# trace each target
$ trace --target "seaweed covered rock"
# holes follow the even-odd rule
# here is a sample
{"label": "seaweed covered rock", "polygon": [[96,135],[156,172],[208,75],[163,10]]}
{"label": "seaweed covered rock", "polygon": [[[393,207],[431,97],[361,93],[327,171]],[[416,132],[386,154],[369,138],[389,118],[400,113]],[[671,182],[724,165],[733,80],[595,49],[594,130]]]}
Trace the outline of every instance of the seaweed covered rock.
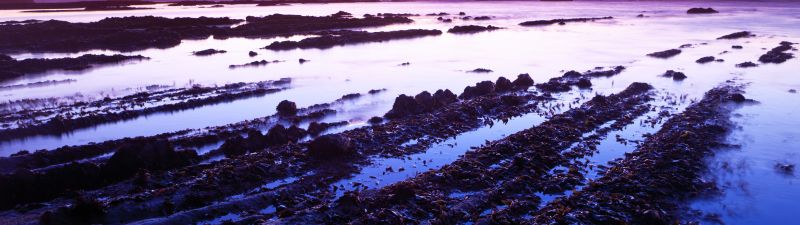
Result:
{"label": "seaweed covered rock", "polygon": [[586,78],[580,78],[576,84],[577,87],[581,89],[587,89],[592,87],[592,84],[590,80]]}
{"label": "seaweed covered rock", "polygon": [[319,137],[315,139],[309,144],[308,153],[311,158],[319,160],[326,160],[340,158],[345,158],[353,156],[357,153],[355,149],[349,138],[338,134],[327,134]]}

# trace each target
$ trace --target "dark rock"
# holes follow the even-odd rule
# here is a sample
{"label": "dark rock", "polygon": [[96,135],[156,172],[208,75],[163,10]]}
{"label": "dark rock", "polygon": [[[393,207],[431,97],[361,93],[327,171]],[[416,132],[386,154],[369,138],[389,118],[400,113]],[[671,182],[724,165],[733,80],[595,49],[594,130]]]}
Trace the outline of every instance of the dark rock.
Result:
{"label": "dark rock", "polygon": [[408,96],[401,94],[400,96],[396,97],[395,101],[391,110],[385,114],[385,117],[392,119],[404,117],[404,116],[417,114],[422,112],[422,107],[417,103],[413,97]]}
{"label": "dark rock", "polygon": [[519,25],[524,26],[542,26],[556,24],[564,25],[568,22],[586,22],[600,20],[613,19],[613,17],[598,17],[594,18],[577,18],[561,19],[545,20],[527,21],[519,24]]}
{"label": "dark rock", "polygon": [[740,31],[742,32],[737,32],[722,36],[716,39],[719,39],[717,40],[726,39],[730,39],[728,40],[743,38],[750,37],[754,37],[755,35],[748,31]]}
{"label": "dark rock", "polygon": [[504,77],[499,77],[495,83],[495,91],[500,92],[504,92],[512,90],[514,87],[514,86],[510,80]]}
{"label": "dark rock", "polygon": [[715,59],[715,57],[711,56],[705,56],[707,57],[703,57],[695,61],[698,63],[703,64],[714,61]]}
{"label": "dark rock", "polygon": [[639,18],[643,18],[646,16],[643,14],[639,14],[635,17]]}
{"label": "dark rock", "polygon": [[680,81],[686,79],[687,77],[684,73],[672,70],[668,70],[661,76],[672,78],[673,80]]}
{"label": "dark rock", "polygon": [[475,69],[467,72],[476,73],[489,73],[493,72],[492,70],[483,68],[477,68]]}
{"label": "dark rock", "polygon": [[576,85],[578,88],[585,89],[590,88],[592,85],[591,81],[589,79],[585,78],[580,78],[577,83]]}
{"label": "dark rock", "polygon": [[112,178],[122,179],[127,178],[132,176],[141,169],[145,169],[153,171],[165,170],[190,165],[199,159],[196,152],[192,150],[180,151],[176,151],[168,141],[164,140],[143,140],[130,143],[116,151],[103,167],[104,171]]}
{"label": "dark rock", "polygon": [[228,51],[222,50],[211,49],[207,49],[205,50],[204,50],[193,52],[194,55],[199,56],[206,56],[216,54],[225,53]]}
{"label": "dark rock", "polygon": [[320,36],[306,38],[299,41],[276,41],[265,47],[265,49],[276,50],[307,49],[312,48],[321,49],[325,49],[343,45],[374,42],[379,42],[402,39],[416,38],[420,37],[441,35],[443,31],[437,30],[412,29],[408,30],[386,31],[374,32],[360,31],[344,30],[319,32]]}
{"label": "dark rock", "polygon": [[[50,59],[42,58],[35,58],[20,60],[16,60],[3,54],[0,58],[0,81],[16,78],[29,74],[41,73],[53,70],[61,70],[78,71],[88,69],[97,64],[111,64],[134,60],[144,60],[149,58],[139,55],[132,56],[120,55],[100,55],[87,54],[74,58],[54,58]],[[2,37],[0,38],[1,43]]]}
{"label": "dark rock", "polygon": [[309,61],[310,60],[308,60],[301,58],[297,61],[301,64],[303,64]]}
{"label": "dark rock", "polygon": [[578,78],[582,76],[583,75],[579,72],[572,70],[571,70],[562,75],[562,77],[571,78]]}
{"label": "dark rock", "polygon": [[733,45],[732,48],[735,49],[743,49],[743,46],[739,45]]}
{"label": "dark rock", "polygon": [[254,51],[249,51],[248,55],[251,57],[257,56],[259,54]]}
{"label": "dark rock", "polygon": [[283,100],[278,104],[277,108],[276,108],[279,115],[284,116],[292,116],[297,114],[297,107],[295,103],[287,100]]}
{"label": "dark rock", "polygon": [[692,8],[688,10],[687,9],[687,14],[705,14],[720,13],[712,8]]}
{"label": "dark rock", "polygon": [[522,89],[526,89],[529,87],[534,85],[534,81],[530,76],[529,74],[519,74],[518,77],[511,83],[517,88]]}
{"label": "dark rock", "polygon": [[522,97],[514,95],[505,95],[500,97],[500,99],[503,104],[508,105],[520,105],[524,103],[525,103],[525,99]]}
{"label": "dark rock", "polygon": [[442,90],[438,90],[433,94],[433,98],[435,102],[436,107],[442,107],[448,105],[457,101],[457,96],[448,89]]}
{"label": "dark rock", "polygon": [[429,92],[425,91],[424,91],[420,93],[416,95],[415,95],[414,99],[419,106],[421,106],[424,111],[429,111],[433,109],[434,105],[434,100],[432,96]]}
{"label": "dark rock", "polygon": [[782,63],[795,57],[792,53],[788,53],[785,51],[791,50],[793,43],[787,42],[781,42],[779,46],[772,49],[759,57],[759,61],[763,63],[775,63],[777,64]]}
{"label": "dark rock", "polygon": [[745,62],[737,64],[736,63],[736,67],[741,68],[757,67],[758,65],[752,62],[748,61],[749,62]]}
{"label": "dark rock", "polygon": [[474,20],[479,20],[477,21],[484,20],[491,20],[491,17],[487,16],[477,16],[472,19]]}
{"label": "dark rock", "polygon": [[312,141],[309,146],[308,153],[311,158],[319,160],[328,160],[333,159],[350,157],[355,155],[356,151],[349,138],[336,134],[327,134],[329,135],[324,135],[317,138]]}
{"label": "dark rock", "polygon": [[249,146],[244,138],[240,136],[235,136],[228,139],[219,147],[219,151],[225,154],[226,157],[231,157],[246,154],[249,150]]}
{"label": "dark rock", "polygon": [[371,117],[368,121],[368,123],[373,124],[379,124],[383,122],[383,118],[382,117],[374,116],[375,117]]}
{"label": "dark rock", "polygon": [[658,58],[670,58],[677,55],[681,53],[682,51],[678,49],[672,49],[668,50],[647,54],[647,56]]}
{"label": "dark rock", "polygon": [[737,103],[741,103],[746,101],[747,100],[742,94],[736,93],[737,94],[732,94],[730,97],[731,100]]}
{"label": "dark rock", "polygon": [[456,26],[448,30],[448,33],[462,34],[467,33],[475,33],[487,31],[491,31],[500,29],[504,29],[500,27],[491,26],[493,25],[485,26],[471,25],[467,25],[465,26]]}
{"label": "dark rock", "polygon": [[477,83],[474,87],[472,86],[467,86],[464,90],[464,91],[459,97],[459,98],[464,99],[468,99],[488,94],[494,92],[495,88],[495,84],[490,81],[484,81]]}

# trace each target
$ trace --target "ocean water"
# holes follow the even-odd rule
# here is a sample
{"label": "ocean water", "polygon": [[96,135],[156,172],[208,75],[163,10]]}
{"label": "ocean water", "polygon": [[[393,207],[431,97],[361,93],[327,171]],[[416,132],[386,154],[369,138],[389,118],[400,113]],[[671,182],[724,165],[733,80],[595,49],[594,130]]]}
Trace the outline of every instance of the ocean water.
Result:
{"label": "ocean water", "polygon": [[[259,7],[248,5],[227,5],[221,8],[179,7],[158,5],[152,10],[89,12],[33,13],[10,10],[0,11],[0,20],[53,19],[77,22],[95,21],[106,17],[140,15],[152,15],[170,17],[225,16],[235,18],[275,14],[328,15],[341,10],[357,15],[383,13],[465,13],[470,16],[491,16],[492,20],[478,21],[454,19],[453,23],[443,23],[430,16],[411,17],[415,23],[363,29],[369,31],[385,31],[417,28],[446,30],[457,25],[495,25],[506,29],[466,35],[445,34],[438,36],[316,49],[277,51],[260,49],[274,41],[301,37],[250,39],[241,38],[196,40],[186,40],[176,47],[122,53],[146,55],[150,60],[98,67],[82,72],[52,72],[32,75],[0,84],[11,85],[50,80],[75,79],[72,83],[0,91],[0,101],[73,96],[90,99],[131,94],[148,85],[188,86],[194,84],[209,85],[293,78],[291,89],[265,96],[206,106],[191,110],[158,114],[79,130],[59,136],[35,136],[0,143],[0,155],[6,156],[21,150],[51,149],[65,145],[76,145],[135,136],[145,136],[180,130],[222,125],[274,114],[277,102],[287,99],[297,102],[299,107],[328,102],[350,93],[364,93],[372,89],[387,88],[386,92],[366,97],[338,106],[339,114],[325,121],[348,120],[356,124],[389,111],[395,96],[447,88],[458,94],[468,85],[502,76],[513,79],[519,73],[529,73],[538,84],[569,70],[585,71],[600,66],[626,66],[627,70],[618,76],[593,80],[594,88],[582,91],[586,95],[616,93],[632,82],[648,82],[662,92],[697,100],[706,91],[727,80],[748,84],[746,96],[760,102],[736,110],[736,128],[728,140],[741,148],[723,150],[709,161],[708,178],[718,180],[722,193],[686,204],[728,224],[751,224],[757,222],[785,224],[793,220],[792,210],[800,207],[800,194],[797,175],[776,171],[775,163],[798,164],[800,115],[796,114],[798,95],[788,90],[800,88],[800,59],[744,69],[733,66],[744,61],[757,61],[758,57],[782,41],[800,42],[800,2],[702,2],[698,1],[654,2],[520,2],[499,2],[428,2],[295,4],[287,6]],[[537,27],[520,27],[519,23],[527,20],[614,16],[612,20]],[[70,57],[88,53],[116,54],[120,52],[96,50],[69,54],[38,52],[12,54],[16,59]],[[684,44],[694,44],[679,55],[669,59],[646,58],[647,53],[675,48]],[[285,61],[264,66],[229,69],[228,65],[263,59]],[[719,36],[743,30],[754,32],[758,37],[734,40],[715,40]],[[707,15],[688,15],[684,12],[690,7],[713,7],[722,13]],[[668,69],[684,72],[689,78],[679,82],[658,76]],[[225,49],[227,53],[203,57],[193,56],[191,52],[208,48]],[[714,56],[726,60],[701,65],[693,61],[704,56]],[[479,67],[491,69],[493,73],[481,74],[465,72]],[[248,51],[257,51],[259,56],[249,58]],[[731,49],[731,45],[743,45],[744,49]],[[300,58],[311,60],[303,64],[297,63]],[[410,66],[398,66],[408,61]]]}

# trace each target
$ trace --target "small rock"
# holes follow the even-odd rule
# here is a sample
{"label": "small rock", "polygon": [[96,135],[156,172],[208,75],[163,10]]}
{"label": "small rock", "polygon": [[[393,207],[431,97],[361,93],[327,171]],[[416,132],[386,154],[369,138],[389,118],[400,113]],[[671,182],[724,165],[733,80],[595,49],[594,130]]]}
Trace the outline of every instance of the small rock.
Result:
{"label": "small rock", "polygon": [[698,62],[696,63],[703,64],[714,61],[715,59],[715,57],[711,56],[705,56],[707,57],[703,57],[695,61]]}
{"label": "small rock", "polygon": [[292,116],[297,114],[297,107],[295,103],[287,100],[282,100],[278,105],[276,109],[277,109],[279,115],[284,116]]}
{"label": "small rock", "polygon": [[705,14],[720,13],[712,8],[692,8],[686,11],[689,14]]}
{"label": "small rock", "polygon": [[526,89],[529,87],[534,85],[534,81],[530,76],[529,74],[519,74],[518,77],[511,83],[517,88],[522,89]]}
{"label": "small rock", "polygon": [[249,51],[249,56],[252,57],[253,57],[258,55],[259,54],[253,51]]}

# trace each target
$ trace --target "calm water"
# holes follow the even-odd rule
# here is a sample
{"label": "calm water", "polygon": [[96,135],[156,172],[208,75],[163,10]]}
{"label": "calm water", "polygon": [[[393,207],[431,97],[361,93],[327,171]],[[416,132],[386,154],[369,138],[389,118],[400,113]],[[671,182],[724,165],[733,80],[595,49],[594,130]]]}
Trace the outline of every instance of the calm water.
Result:
{"label": "calm water", "polygon": [[[735,68],[734,64],[746,61],[756,61],[759,56],[782,41],[800,42],[800,3],[784,2],[770,3],[614,2],[478,2],[446,3],[405,2],[399,3],[311,4],[272,7],[228,6],[221,8],[176,7],[158,6],[156,10],[66,13],[25,13],[17,11],[0,11],[0,20],[53,19],[80,22],[95,21],[109,16],[152,15],[172,17],[221,16],[240,18],[278,13],[310,15],[327,15],[343,10],[354,14],[460,12],[473,16],[494,16],[490,21],[471,21],[455,20],[451,24],[440,23],[433,17],[412,17],[416,23],[365,29],[371,31],[419,28],[447,30],[453,26],[471,24],[500,26],[508,29],[470,35],[451,35],[346,46],[322,50],[268,51],[260,48],[283,38],[263,39],[191,40],[173,48],[127,52],[147,56],[152,60],[96,68],[82,73],[55,72],[30,76],[0,84],[9,85],[49,80],[75,79],[75,82],[51,86],[0,91],[0,101],[80,95],[87,99],[124,95],[149,84],[183,86],[195,83],[209,85],[293,78],[292,89],[275,94],[179,112],[160,114],[76,131],[59,137],[41,136],[0,143],[0,155],[5,156],[24,149],[44,149],[194,128],[222,125],[273,114],[278,101],[289,99],[303,106],[332,101],[348,93],[363,93],[371,89],[388,88],[387,92],[367,97],[339,106],[340,113],[327,121],[349,120],[358,124],[372,116],[383,114],[389,109],[395,96],[448,88],[459,94],[464,86],[483,80],[494,80],[499,76],[514,77],[520,73],[530,73],[538,83],[562,74],[564,70],[586,70],[599,66],[627,66],[627,70],[614,78],[594,80],[593,92],[608,94],[620,91],[632,82],[647,82],[664,92],[699,100],[703,93],[725,80],[735,79],[748,84],[747,95],[761,103],[737,110],[736,122],[740,126],[730,137],[731,143],[741,145],[741,149],[727,150],[710,161],[709,177],[716,177],[725,191],[719,197],[694,202],[692,207],[719,215],[726,224],[751,224],[759,220],[771,224],[785,224],[794,219],[791,210],[800,208],[800,194],[797,176],[779,173],[774,168],[775,163],[800,163],[797,153],[800,118],[795,112],[800,106],[790,89],[800,89],[800,60],[795,59],[779,65],[767,65],[746,69]],[[617,19],[591,23],[570,23],[565,26],[521,27],[516,24],[527,20],[611,16]],[[683,44],[696,44],[676,57],[667,60],[644,57],[648,53],[677,47]],[[90,51],[73,54],[31,53],[12,55],[16,58],[44,58],[74,56],[87,53],[115,54],[111,51]],[[229,64],[240,64],[260,59],[286,61],[261,67],[227,69]],[[742,30],[752,31],[760,37],[731,41],[714,39],[720,36]],[[685,15],[685,9],[698,6],[713,7],[723,13],[711,15]],[[667,68],[687,73],[689,78],[681,82],[659,77]],[[191,52],[208,48],[223,49],[229,53],[203,57],[192,56]],[[725,59],[722,63],[695,64],[693,60],[710,55]],[[496,71],[488,74],[465,73],[480,66]],[[248,57],[247,51],[258,51],[258,57]],[[303,65],[296,62],[300,57],[311,61]],[[745,46],[742,50],[730,49],[733,44]],[[510,125],[504,136],[517,128]],[[411,66],[397,66],[409,61]],[[641,13],[649,17],[636,18]]]}

